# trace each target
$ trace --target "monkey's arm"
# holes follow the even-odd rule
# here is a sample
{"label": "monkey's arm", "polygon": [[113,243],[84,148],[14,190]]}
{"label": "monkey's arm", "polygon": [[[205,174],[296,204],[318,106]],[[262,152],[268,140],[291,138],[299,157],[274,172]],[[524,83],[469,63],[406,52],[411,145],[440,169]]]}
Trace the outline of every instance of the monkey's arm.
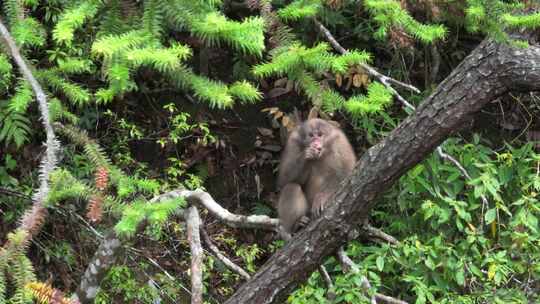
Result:
{"label": "monkey's arm", "polygon": [[305,170],[306,164],[306,160],[303,145],[299,134],[295,131],[290,135],[280,161],[279,170],[279,174],[277,184],[280,189],[289,183],[295,182],[293,183],[303,184],[303,178],[306,174]]}

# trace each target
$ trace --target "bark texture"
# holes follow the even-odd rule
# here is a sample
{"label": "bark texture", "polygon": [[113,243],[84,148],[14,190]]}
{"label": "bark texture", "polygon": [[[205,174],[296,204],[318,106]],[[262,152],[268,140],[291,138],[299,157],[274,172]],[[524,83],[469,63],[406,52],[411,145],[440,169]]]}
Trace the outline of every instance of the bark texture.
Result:
{"label": "bark texture", "polygon": [[510,91],[531,91],[540,89],[540,48],[533,35],[523,34],[520,38],[528,40],[532,47],[521,49],[485,40],[443,81],[433,93],[423,101],[414,114],[407,118],[381,142],[368,150],[360,159],[352,175],[345,181],[322,216],[314,221],[271,258],[265,265],[225,303],[229,304],[254,303],[260,304],[271,303],[280,303],[319,266],[324,257],[334,253],[347,239],[347,234],[366,217],[369,211],[373,206],[375,198],[386,190],[404,173],[422,160],[455,131],[460,130],[473,115],[489,102]]}

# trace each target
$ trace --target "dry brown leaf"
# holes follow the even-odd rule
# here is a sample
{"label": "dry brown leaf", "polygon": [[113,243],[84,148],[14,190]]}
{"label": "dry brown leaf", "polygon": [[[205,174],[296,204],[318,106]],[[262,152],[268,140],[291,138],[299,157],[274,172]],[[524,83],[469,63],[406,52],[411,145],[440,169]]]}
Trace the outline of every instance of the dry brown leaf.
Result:
{"label": "dry brown leaf", "polygon": [[336,85],[339,87],[343,86],[342,85],[343,79],[341,75],[340,74],[336,74],[335,77]]}

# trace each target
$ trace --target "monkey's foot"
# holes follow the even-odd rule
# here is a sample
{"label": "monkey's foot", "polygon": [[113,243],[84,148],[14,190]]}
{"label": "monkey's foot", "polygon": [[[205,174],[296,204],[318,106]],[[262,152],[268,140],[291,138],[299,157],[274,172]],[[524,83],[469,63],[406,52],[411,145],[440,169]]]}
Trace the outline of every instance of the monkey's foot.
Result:
{"label": "monkey's foot", "polygon": [[305,227],[309,224],[310,220],[310,218],[306,216],[303,216],[299,219],[298,219],[295,225],[295,231],[297,231]]}

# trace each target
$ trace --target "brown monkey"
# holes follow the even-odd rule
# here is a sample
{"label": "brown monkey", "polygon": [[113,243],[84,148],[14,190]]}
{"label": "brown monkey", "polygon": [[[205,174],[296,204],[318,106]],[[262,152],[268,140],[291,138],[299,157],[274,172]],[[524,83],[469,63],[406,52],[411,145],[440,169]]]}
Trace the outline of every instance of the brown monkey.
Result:
{"label": "brown monkey", "polygon": [[288,235],[307,223],[308,217],[318,217],[323,210],[325,203],[337,189],[341,181],[351,173],[356,162],[356,156],[345,134],[338,128],[324,120],[315,118],[305,121],[291,133],[281,157],[279,169],[278,186],[281,190],[278,205],[278,213],[283,228]]}

